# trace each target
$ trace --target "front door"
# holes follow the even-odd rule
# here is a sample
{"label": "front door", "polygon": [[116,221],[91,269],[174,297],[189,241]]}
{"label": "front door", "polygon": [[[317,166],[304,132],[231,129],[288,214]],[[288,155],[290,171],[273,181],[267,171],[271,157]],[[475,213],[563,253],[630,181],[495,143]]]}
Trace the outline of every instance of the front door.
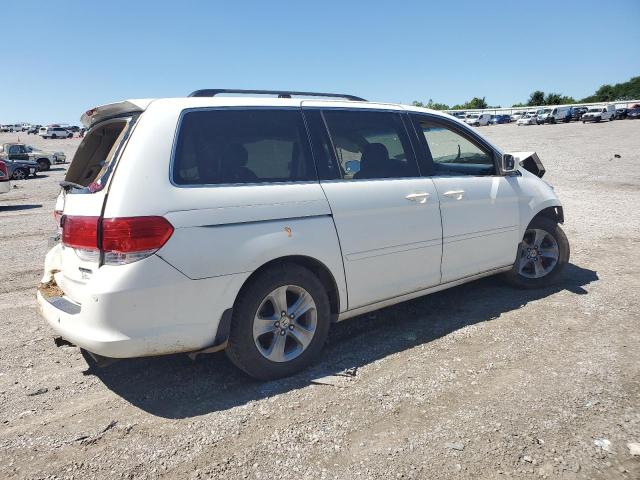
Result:
{"label": "front door", "polygon": [[467,129],[451,121],[416,115],[414,122],[428,156],[432,159],[434,167],[433,181],[438,192],[442,217],[443,237],[442,282],[448,282],[513,264],[516,257],[519,239],[519,211],[516,178],[498,175],[494,150]]}
{"label": "front door", "polygon": [[395,111],[328,109],[311,111],[306,117],[319,116],[331,135],[326,141],[336,178],[321,179],[321,185],[328,199],[340,241],[347,284],[349,310],[432,286],[440,283],[441,240],[441,224],[437,192],[431,179],[421,176],[401,114]]}
{"label": "front door", "polygon": [[11,160],[29,160],[28,151],[24,145],[10,145],[8,149],[8,158]]}

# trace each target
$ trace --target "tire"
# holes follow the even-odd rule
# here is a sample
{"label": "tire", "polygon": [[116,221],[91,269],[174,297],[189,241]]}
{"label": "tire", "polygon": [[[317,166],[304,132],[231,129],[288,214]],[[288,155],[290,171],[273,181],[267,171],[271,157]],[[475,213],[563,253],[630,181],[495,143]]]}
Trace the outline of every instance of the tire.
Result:
{"label": "tire", "polygon": [[39,170],[40,171],[46,171],[50,170],[51,165],[49,160],[47,159],[38,159],[37,164],[38,162]]}
{"label": "tire", "polygon": [[[510,271],[505,273],[505,277],[508,283],[519,288],[542,288],[552,285],[557,282],[570,257],[570,247],[564,232],[556,222],[544,216],[538,216],[531,221],[519,246],[516,261]],[[535,246],[534,257],[529,257],[530,250],[527,245]],[[540,255],[538,251],[542,245],[542,250],[549,255]],[[540,235],[540,241],[538,242],[538,232],[544,232],[544,236]],[[555,263],[552,257],[556,251]],[[537,261],[529,258],[537,258]]]}
{"label": "tire", "polygon": [[13,173],[12,175],[12,179],[15,180],[25,180],[28,176],[28,171],[22,168],[16,168]]}
{"label": "tire", "polygon": [[[269,380],[285,377],[301,371],[317,358],[325,343],[331,322],[329,299],[323,285],[311,271],[296,264],[282,264],[258,274],[240,293],[234,306],[229,339],[225,353],[234,364],[249,375],[259,380]],[[280,315],[276,310],[281,310],[271,298],[285,298],[287,312],[295,312],[296,302],[303,296],[295,296],[302,291],[308,295],[316,309],[310,308],[295,319]],[[297,338],[301,338],[308,342],[305,347]],[[284,297],[277,294],[284,290]],[[260,331],[261,326],[264,333],[255,333]],[[308,300],[303,303],[309,305]]]}

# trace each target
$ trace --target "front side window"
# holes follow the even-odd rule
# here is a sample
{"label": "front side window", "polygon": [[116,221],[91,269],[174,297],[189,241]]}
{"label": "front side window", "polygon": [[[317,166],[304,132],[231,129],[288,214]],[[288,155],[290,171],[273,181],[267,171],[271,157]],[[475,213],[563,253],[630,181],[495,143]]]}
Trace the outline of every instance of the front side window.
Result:
{"label": "front side window", "polygon": [[299,110],[253,109],[229,110],[191,110],[184,114],[177,139],[173,167],[173,182],[179,185],[216,184],[238,184],[272,182],[307,181],[317,179],[309,148],[305,127]]}
{"label": "front side window", "polygon": [[417,125],[420,133],[424,136],[427,153],[433,160],[435,175],[493,175],[496,171],[492,154],[459,133],[443,125],[426,120],[420,120]]}
{"label": "front side window", "polygon": [[360,110],[328,110],[323,113],[331,138],[342,178],[348,180],[419,177],[420,176],[409,138],[400,115],[394,112],[387,112]]}

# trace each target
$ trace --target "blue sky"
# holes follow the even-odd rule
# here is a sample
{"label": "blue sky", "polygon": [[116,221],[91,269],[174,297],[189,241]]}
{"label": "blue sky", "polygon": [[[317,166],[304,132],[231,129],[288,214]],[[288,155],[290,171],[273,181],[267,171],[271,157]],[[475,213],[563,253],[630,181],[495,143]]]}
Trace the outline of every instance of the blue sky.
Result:
{"label": "blue sky", "polygon": [[429,98],[451,104],[463,102],[474,96],[485,96],[490,104],[507,106],[527,99],[532,90],[554,91],[579,98],[590,94],[603,83],[618,83],[640,74],[640,1],[543,1],[523,2],[331,1],[299,2],[129,1],[59,2],[2,0],[3,67],[0,71],[0,123],[27,122],[77,122],[81,113],[92,106],[127,98],[183,96],[198,88],[253,88],[310,90],[351,93],[372,100],[408,103]]}

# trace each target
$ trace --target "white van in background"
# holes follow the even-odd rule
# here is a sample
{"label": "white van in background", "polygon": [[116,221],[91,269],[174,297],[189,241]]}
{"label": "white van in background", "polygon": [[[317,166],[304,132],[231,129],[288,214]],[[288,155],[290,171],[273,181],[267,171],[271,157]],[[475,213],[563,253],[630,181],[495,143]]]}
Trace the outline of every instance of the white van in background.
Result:
{"label": "white van in background", "polygon": [[549,115],[547,116],[546,121],[548,123],[554,123],[561,122],[568,123],[571,119],[571,106],[558,106],[553,108]]}
{"label": "white van in background", "polygon": [[468,114],[464,121],[469,125],[474,126],[483,126],[488,125],[491,118],[491,114],[487,113],[472,113]]}
{"label": "white van in background", "polygon": [[581,117],[582,123],[591,122],[610,121],[614,120],[616,111],[615,105],[607,105],[603,107],[590,107],[586,113]]}
{"label": "white van in background", "polygon": [[41,127],[38,133],[43,139],[50,138],[54,139],[57,138],[70,138],[74,135],[63,127]]}

